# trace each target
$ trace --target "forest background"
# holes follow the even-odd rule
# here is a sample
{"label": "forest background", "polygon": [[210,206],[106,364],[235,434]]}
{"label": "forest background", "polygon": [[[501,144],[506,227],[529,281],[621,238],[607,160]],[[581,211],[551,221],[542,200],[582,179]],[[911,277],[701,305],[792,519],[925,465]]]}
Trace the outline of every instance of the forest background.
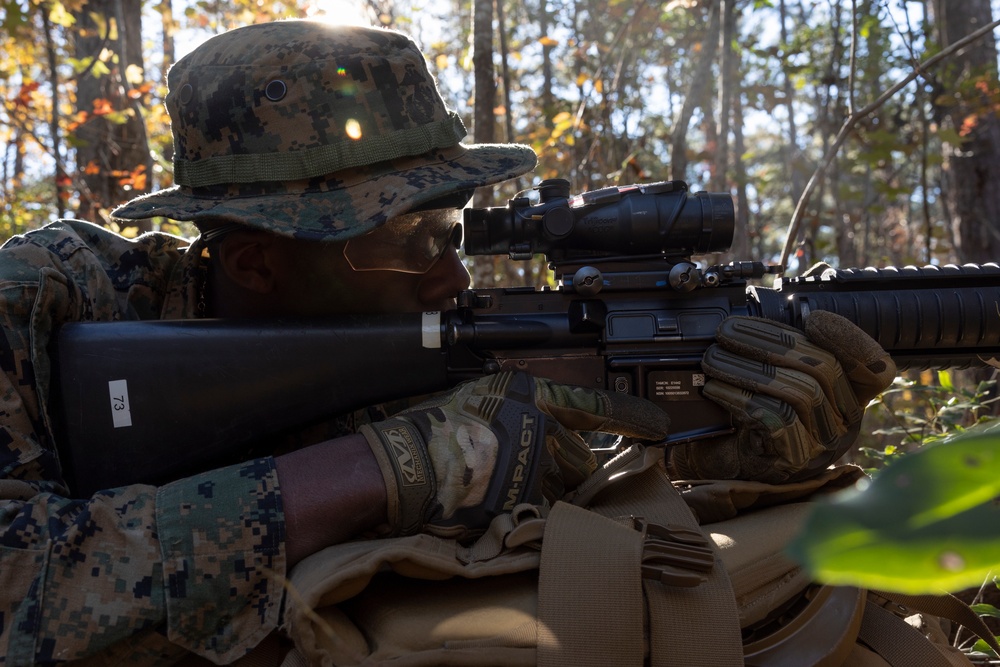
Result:
{"label": "forest background", "polygon": [[[166,71],[175,60],[212,35],[237,26],[289,17],[310,17],[402,29],[420,42],[450,106],[460,112],[475,142],[527,142],[540,157],[534,174],[476,197],[476,205],[503,205],[509,197],[545,178],[567,178],[573,194],[614,184],[685,179],[693,189],[729,193],[736,203],[736,229],[732,252],[705,260],[753,259],[785,265],[789,277],[822,260],[839,267],[986,262],[1000,259],[1000,91],[994,18],[999,13],[988,0],[211,0],[0,0],[0,241],[63,216],[84,218],[132,235],[153,229],[191,236],[196,230],[163,219],[119,229],[109,211],[123,200],[172,185],[170,125],[163,104]],[[873,470],[904,452],[991,416],[995,386],[989,373],[923,373],[901,378],[869,413],[856,459]],[[519,262],[487,257],[468,260],[477,286],[535,284],[549,280],[543,261]]]}

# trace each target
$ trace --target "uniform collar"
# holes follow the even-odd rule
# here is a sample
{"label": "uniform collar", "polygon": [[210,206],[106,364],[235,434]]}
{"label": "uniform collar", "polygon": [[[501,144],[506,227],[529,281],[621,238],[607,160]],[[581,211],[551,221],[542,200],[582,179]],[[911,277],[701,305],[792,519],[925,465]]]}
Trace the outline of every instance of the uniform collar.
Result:
{"label": "uniform collar", "polygon": [[203,240],[200,236],[182,253],[181,258],[173,268],[169,281],[161,313],[161,319],[193,319],[205,316],[205,291],[207,287],[208,261],[207,249]]}

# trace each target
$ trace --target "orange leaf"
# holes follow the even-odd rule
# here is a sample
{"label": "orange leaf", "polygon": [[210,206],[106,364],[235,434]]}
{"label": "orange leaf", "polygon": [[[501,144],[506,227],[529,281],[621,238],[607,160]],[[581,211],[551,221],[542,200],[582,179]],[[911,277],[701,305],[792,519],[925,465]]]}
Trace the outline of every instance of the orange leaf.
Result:
{"label": "orange leaf", "polygon": [[78,111],[72,118],[72,120],[68,123],[67,128],[69,132],[72,132],[89,119],[89,113],[85,111]]}
{"label": "orange leaf", "polygon": [[113,113],[114,109],[109,100],[102,98],[94,99],[93,106],[93,114],[97,116],[104,116]]}
{"label": "orange leaf", "polygon": [[39,82],[29,81],[30,82],[23,83],[18,93],[14,99],[14,103],[19,106],[30,107],[32,103],[31,94],[39,88],[40,84]]}
{"label": "orange leaf", "polygon": [[970,115],[965,118],[959,131],[960,137],[965,137],[969,136],[978,124],[978,119],[976,115]]}

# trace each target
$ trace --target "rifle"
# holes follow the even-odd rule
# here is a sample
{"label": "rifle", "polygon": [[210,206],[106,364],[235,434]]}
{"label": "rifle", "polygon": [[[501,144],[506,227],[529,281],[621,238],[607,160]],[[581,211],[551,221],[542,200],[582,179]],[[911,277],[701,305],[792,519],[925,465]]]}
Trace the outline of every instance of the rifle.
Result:
{"label": "rifle", "polygon": [[197,320],[69,324],[59,331],[55,359],[54,413],[67,477],[78,491],[87,492],[133,482],[159,483],[240,458],[287,430],[381,402],[443,390],[461,381],[504,370],[520,370],[561,382],[634,394],[656,402],[672,416],[671,445],[732,432],[729,413],[701,396],[701,359],[722,320],[731,315],[754,315],[800,327],[810,310],[830,310],[847,317],[881,344],[901,369],[981,366],[1000,354],[1000,268],[996,264],[828,270],[817,276],[781,279],[776,289],[749,284],[781,270],[754,260],[701,267],[692,256],[729,250],[736,224],[732,198],[724,193],[690,193],[683,181],[605,188],[571,198],[568,181],[554,179],[541,182],[537,204],[521,195],[502,207],[465,210],[465,252],[470,255],[505,254],[516,261],[544,253],[556,278],[556,286],[463,290],[453,311],[341,317],[322,321]]}

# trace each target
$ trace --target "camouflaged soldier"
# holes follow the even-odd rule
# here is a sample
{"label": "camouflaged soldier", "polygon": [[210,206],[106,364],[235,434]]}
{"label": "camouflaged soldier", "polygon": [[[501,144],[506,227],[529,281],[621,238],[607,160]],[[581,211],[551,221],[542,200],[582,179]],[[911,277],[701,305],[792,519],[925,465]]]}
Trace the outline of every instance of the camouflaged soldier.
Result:
{"label": "camouflaged soldier", "polygon": [[[46,350],[60,324],[74,321],[323,315],[343,312],[436,310],[449,307],[470,278],[455,252],[462,235],[456,214],[475,188],[525,174],[536,158],[526,146],[461,145],[465,131],[457,116],[444,106],[417,46],[398,32],[290,21],[237,29],[206,42],[169,71],[167,104],[174,130],[176,187],[134,200],[114,212],[124,220],[161,216],[196,222],[204,233],[193,243],[156,233],[129,240],[82,221],[62,221],[9,241],[0,251],[0,304],[6,343],[0,355],[0,429],[0,654],[15,665],[88,658],[95,663],[173,664],[195,654],[222,664],[254,651],[261,665],[280,658],[277,636],[288,568],[310,553],[352,537],[427,532],[450,536],[476,532],[511,499],[539,503],[556,498],[591,474],[595,459],[575,431],[604,431],[657,440],[666,434],[668,418],[647,402],[506,373],[463,385],[431,402],[372,423],[341,422],[358,433],[331,440],[315,437],[298,450],[202,473],[161,486],[129,485],[79,498],[65,485],[49,415],[51,362]],[[733,439],[681,451],[676,469],[702,476],[737,476],[780,468],[787,478],[818,460],[821,465],[853,439],[865,394],[893,375],[884,355],[839,322],[825,323],[808,337],[759,325],[722,332],[719,354],[706,361],[712,392],[745,426]],[[802,394],[793,407],[756,397],[757,390],[782,397],[790,386]],[[812,351],[809,340],[832,350],[832,355]]]}
{"label": "camouflaged soldier", "polygon": [[588,477],[594,458],[573,429],[614,431],[653,439],[665,435],[667,418],[649,404],[505,374],[463,386],[434,403],[364,427],[360,433],[181,479],[163,486],[130,485],[78,499],[65,484],[49,414],[51,361],[46,350],[60,324],[74,321],[311,315],[365,310],[406,311],[447,308],[470,279],[455,250],[462,236],[456,213],[476,188],[527,173],[537,160],[528,146],[462,144],[464,125],[444,104],[418,48],[407,37],[391,31],[290,21],[237,29],[209,40],[170,69],[166,103],[174,129],[176,187],[137,199],[114,211],[122,220],[161,216],[197,222],[204,234],[192,244],[159,233],[128,240],[85,222],[65,220],[9,241],[0,252],[0,308],[3,324],[0,486],[0,653],[12,666],[88,658],[95,663],[171,664],[197,654],[220,664],[272,648],[282,609],[284,575],[295,562],[318,549],[361,534],[402,534],[421,530],[457,536],[483,526],[512,494],[537,504]]}

